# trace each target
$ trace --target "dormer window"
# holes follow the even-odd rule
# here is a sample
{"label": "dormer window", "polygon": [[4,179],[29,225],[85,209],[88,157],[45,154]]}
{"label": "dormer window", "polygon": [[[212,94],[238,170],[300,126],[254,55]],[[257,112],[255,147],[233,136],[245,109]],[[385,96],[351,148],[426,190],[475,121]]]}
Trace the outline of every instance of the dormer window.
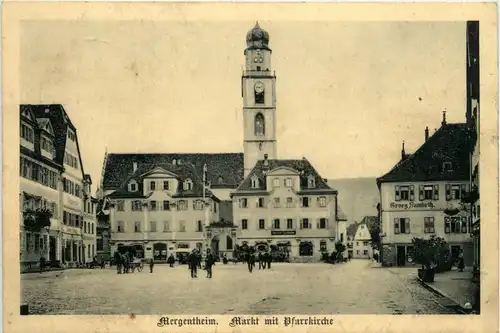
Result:
{"label": "dormer window", "polygon": [[309,175],[308,178],[308,188],[315,188],[316,186],[315,181],[315,177],[313,175]]}
{"label": "dormer window", "polygon": [[71,130],[68,129],[67,136],[71,141],[76,141],[76,137],[75,133]]}
{"label": "dormer window", "polygon": [[33,128],[26,124],[22,123],[21,122],[20,135],[21,137],[29,142],[33,143],[34,141],[34,132]]}
{"label": "dormer window", "polygon": [[55,150],[54,147],[53,142],[49,139],[43,136],[41,138],[41,146],[42,150],[43,150],[49,153],[49,154],[53,154],[54,150]]}
{"label": "dormer window", "polygon": [[136,192],[138,188],[137,183],[135,180],[133,180],[129,182],[128,187],[129,192]]}
{"label": "dormer window", "polygon": [[219,184],[224,183],[224,178],[221,176],[218,177],[218,182]]}
{"label": "dormer window", "polygon": [[285,187],[292,187],[292,178],[286,178],[284,183],[285,185]]}
{"label": "dormer window", "polygon": [[191,179],[187,179],[184,182],[183,190],[188,191],[192,190],[193,186],[193,183]]}
{"label": "dormer window", "polygon": [[274,188],[279,187],[280,182],[279,178],[274,178],[273,181],[273,186]]}
{"label": "dormer window", "polygon": [[163,190],[169,190],[169,181],[165,180],[167,181],[163,181]]}
{"label": "dormer window", "polygon": [[453,171],[452,164],[451,162],[443,162],[443,171],[445,172],[449,172]]}
{"label": "dormer window", "polygon": [[257,177],[254,175],[251,180],[251,184],[252,188],[259,188],[259,181],[258,177]]}

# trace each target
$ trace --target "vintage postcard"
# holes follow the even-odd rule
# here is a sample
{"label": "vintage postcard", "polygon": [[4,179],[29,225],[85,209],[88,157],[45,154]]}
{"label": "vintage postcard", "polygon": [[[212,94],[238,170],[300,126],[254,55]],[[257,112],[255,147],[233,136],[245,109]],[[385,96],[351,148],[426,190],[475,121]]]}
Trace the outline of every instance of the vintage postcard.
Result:
{"label": "vintage postcard", "polygon": [[2,46],[3,70],[3,310],[5,332],[432,332],[497,332],[498,315],[498,130],[497,9],[493,3],[348,4],[318,3],[8,3],[4,5]]}

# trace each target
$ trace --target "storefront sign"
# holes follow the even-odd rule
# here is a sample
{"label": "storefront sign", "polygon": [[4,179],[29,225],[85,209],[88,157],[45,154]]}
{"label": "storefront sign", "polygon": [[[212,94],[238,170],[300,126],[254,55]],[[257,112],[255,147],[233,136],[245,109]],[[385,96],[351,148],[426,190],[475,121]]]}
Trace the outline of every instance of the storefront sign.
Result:
{"label": "storefront sign", "polygon": [[425,209],[425,208],[429,209],[433,209],[436,207],[432,201],[426,202],[419,202],[409,201],[411,202],[406,202],[402,203],[394,202],[390,203],[390,208],[395,209],[406,209],[404,210],[413,209]]}
{"label": "storefront sign", "polygon": [[271,230],[271,235],[295,235],[296,233],[296,231],[294,230],[283,231],[279,231],[273,230],[272,232]]}

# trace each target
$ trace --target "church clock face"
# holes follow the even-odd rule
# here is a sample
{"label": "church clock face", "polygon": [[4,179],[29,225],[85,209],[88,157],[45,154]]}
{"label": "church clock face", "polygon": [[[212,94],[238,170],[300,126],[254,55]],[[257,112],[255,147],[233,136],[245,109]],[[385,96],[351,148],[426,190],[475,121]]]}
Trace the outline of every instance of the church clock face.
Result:
{"label": "church clock face", "polygon": [[259,81],[260,82],[256,82],[254,88],[255,92],[260,94],[264,92],[264,85],[263,83]]}

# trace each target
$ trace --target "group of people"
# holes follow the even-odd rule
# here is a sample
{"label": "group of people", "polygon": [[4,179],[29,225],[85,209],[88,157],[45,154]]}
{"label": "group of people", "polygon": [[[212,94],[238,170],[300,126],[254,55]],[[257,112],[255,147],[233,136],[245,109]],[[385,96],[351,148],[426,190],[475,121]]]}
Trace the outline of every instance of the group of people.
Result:
{"label": "group of people", "polygon": [[266,267],[271,270],[272,256],[269,252],[259,252],[259,253],[256,260],[254,253],[250,252],[247,252],[245,256],[245,260],[247,263],[248,269],[251,274],[256,264],[257,259],[259,263],[259,270],[262,269],[266,269]]}
{"label": "group of people", "polygon": [[[202,269],[201,263],[202,261],[202,257],[200,251],[195,248],[188,256],[188,266],[191,274],[191,278],[197,278],[197,273],[198,269]],[[212,278],[212,268],[215,264],[215,258],[210,249],[207,249],[205,260],[205,264],[204,268],[207,273],[206,278]]]}

